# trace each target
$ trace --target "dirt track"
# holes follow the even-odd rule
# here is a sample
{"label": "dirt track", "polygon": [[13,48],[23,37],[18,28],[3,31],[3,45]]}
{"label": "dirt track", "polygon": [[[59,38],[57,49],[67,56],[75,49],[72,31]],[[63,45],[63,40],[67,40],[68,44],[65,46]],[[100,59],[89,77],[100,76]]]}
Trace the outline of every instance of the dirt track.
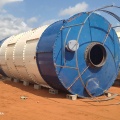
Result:
{"label": "dirt track", "polygon": [[[99,102],[94,102],[90,100],[83,99],[79,99],[75,101],[72,101],[65,98],[65,94],[61,93],[57,95],[52,95],[48,93],[48,89],[43,88],[42,90],[35,90],[34,91],[33,86],[30,86],[26,87],[21,84],[23,83],[16,83],[9,81],[7,81],[3,80],[5,81],[0,81],[0,120],[120,120],[120,104],[118,105],[113,105],[116,103],[120,102],[120,96],[117,97],[113,100],[112,100],[105,102],[97,103]],[[120,87],[112,87],[110,90],[111,92],[118,93],[120,94]],[[20,99],[21,95],[22,97],[23,95],[28,97],[28,99],[24,100]]]}

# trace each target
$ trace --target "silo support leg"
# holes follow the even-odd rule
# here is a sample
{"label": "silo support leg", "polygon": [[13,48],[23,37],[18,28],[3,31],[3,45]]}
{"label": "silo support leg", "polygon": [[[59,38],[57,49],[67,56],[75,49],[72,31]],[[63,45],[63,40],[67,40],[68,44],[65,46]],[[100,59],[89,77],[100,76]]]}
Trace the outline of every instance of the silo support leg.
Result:
{"label": "silo support leg", "polygon": [[49,91],[50,94],[58,94],[58,90],[56,90],[52,88],[50,88]]}
{"label": "silo support leg", "polygon": [[77,100],[77,95],[75,95],[67,94],[66,97],[67,99],[72,100]]}
{"label": "silo support leg", "polygon": [[23,81],[23,85],[25,86],[29,86],[29,82],[27,81]]}
{"label": "silo support leg", "polygon": [[41,86],[37,84],[34,84],[34,89],[38,90],[41,89]]}
{"label": "silo support leg", "polygon": [[17,79],[12,80],[16,83],[18,83],[20,81]]}

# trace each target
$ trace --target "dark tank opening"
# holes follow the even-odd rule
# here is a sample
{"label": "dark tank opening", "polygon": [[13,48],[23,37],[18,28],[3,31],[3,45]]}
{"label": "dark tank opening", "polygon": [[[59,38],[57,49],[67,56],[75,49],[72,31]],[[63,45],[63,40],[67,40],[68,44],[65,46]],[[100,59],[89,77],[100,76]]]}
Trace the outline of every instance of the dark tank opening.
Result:
{"label": "dark tank opening", "polygon": [[104,46],[102,44],[98,43],[93,43],[89,45],[86,51],[86,54],[87,58],[86,56],[87,62],[88,64],[93,67],[99,67],[103,66],[106,60],[106,50]]}

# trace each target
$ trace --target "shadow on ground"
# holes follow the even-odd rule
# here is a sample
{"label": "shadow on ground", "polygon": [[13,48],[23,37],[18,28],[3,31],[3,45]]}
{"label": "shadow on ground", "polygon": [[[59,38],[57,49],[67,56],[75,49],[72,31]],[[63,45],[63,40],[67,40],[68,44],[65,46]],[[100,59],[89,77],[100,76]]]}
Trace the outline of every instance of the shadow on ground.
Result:
{"label": "shadow on ground", "polygon": [[59,91],[59,94],[55,94],[54,96],[54,94],[50,94],[49,92],[49,88],[42,87],[42,88],[38,90],[34,89],[34,84],[30,84],[29,86],[24,86],[22,81],[21,81],[17,83],[13,82],[14,81],[3,80],[4,83],[10,85],[10,86],[18,88],[22,90],[33,94],[39,96],[49,98],[59,98],[66,99],[66,94],[68,93],[64,93]]}

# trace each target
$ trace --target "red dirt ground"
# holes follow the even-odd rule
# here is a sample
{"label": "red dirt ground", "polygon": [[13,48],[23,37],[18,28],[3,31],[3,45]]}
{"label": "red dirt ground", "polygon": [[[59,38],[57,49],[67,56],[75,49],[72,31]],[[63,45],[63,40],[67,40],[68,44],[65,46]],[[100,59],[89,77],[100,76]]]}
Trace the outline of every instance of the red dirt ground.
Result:
{"label": "red dirt ground", "polygon": [[[3,80],[5,81],[0,81],[0,120],[120,120],[120,100],[120,96],[118,96],[113,100],[101,102],[94,102],[90,100],[86,99],[79,99],[75,101],[72,101],[65,98],[66,94],[60,93],[57,95],[52,95],[48,93],[48,89],[43,88],[42,90],[34,90],[32,85],[31,85],[27,87],[23,86],[22,83],[16,83],[9,81]],[[112,92],[120,94],[120,87],[113,87],[109,90]],[[29,98],[25,100],[20,99],[21,96],[26,96]],[[119,104],[116,105],[116,103],[119,103]]]}

